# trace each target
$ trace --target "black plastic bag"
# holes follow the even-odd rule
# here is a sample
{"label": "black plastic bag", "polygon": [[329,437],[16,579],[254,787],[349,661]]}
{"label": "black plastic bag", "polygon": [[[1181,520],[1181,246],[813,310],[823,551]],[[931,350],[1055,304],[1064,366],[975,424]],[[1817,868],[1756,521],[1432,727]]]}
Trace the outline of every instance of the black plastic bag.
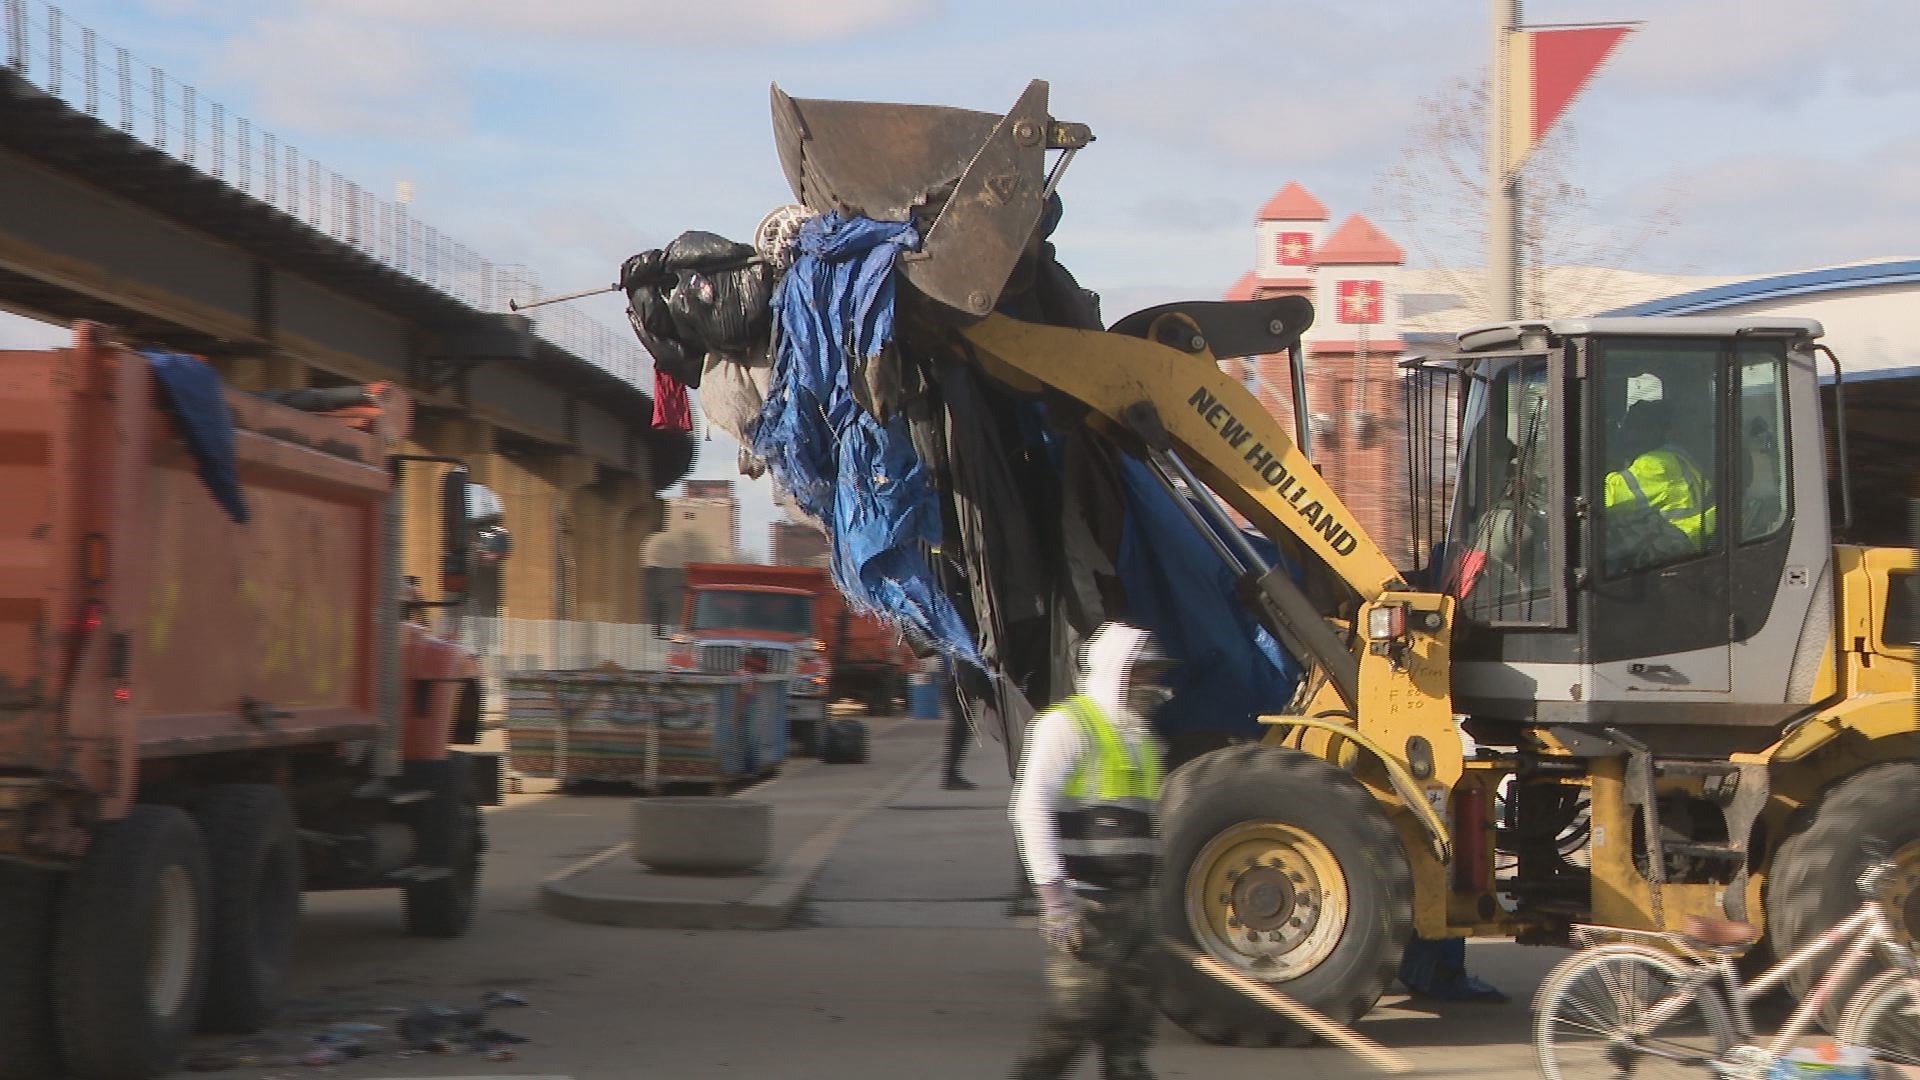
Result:
{"label": "black plastic bag", "polygon": [[754,248],[708,232],[688,231],[663,248],[634,254],[621,268],[621,287],[630,297],[629,318],[639,339],[654,356],[658,367],[690,387],[699,387],[704,356],[709,353],[738,357],[764,348],[770,325],[773,273],[758,259]]}

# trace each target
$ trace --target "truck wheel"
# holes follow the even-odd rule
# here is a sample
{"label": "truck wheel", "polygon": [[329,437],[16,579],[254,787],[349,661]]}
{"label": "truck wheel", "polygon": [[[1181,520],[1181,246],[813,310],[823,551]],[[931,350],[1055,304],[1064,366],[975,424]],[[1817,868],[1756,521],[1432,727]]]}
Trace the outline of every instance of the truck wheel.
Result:
{"label": "truck wheel", "polygon": [[412,762],[406,766],[410,786],[434,791],[433,797],[420,803],[415,821],[420,865],[449,868],[450,874],[430,880],[410,883],[404,888],[403,915],[407,933],[415,937],[452,938],[463,936],[471,927],[477,905],[482,856],[485,846],[482,818],[474,793],[470,768],[465,756],[457,753],[440,762]]}
{"label": "truck wheel", "polygon": [[288,802],[279,787],[263,784],[228,784],[211,787],[196,808],[196,817],[205,836],[213,882],[214,913],[207,989],[199,1020],[203,1031],[256,1033],[274,1019],[291,959],[302,902],[302,862],[299,837]]}
{"label": "truck wheel", "polygon": [[[1912,812],[1911,797],[1920,784],[1920,761],[1893,761],[1869,766],[1830,786],[1819,800],[1805,826],[1781,844],[1774,855],[1766,886],[1765,902],[1767,938],[1775,955],[1786,956],[1851,915],[1861,904],[1856,880],[1868,860],[1862,843],[1871,839],[1886,846],[1899,869],[1884,900],[1894,923],[1908,945],[1920,938],[1920,818]],[[1819,1020],[1831,1032],[1840,1021],[1842,1008],[1872,971],[1863,970],[1830,993]],[[1817,965],[1795,973],[1787,982],[1791,993],[1801,998],[1825,968]]]}
{"label": "truck wheel", "polygon": [[53,998],[60,1049],[70,1073],[85,1078],[147,1078],[172,1070],[198,1017],[207,977],[212,890],[205,849],[197,826],[185,810],[140,803],[123,820],[95,827],[90,850],[69,881],[58,922],[54,955]]}
{"label": "truck wheel", "polygon": [[[1242,744],[1205,754],[1177,770],[1166,782],[1162,811],[1167,863],[1157,896],[1159,929],[1169,939],[1189,946],[1341,1022],[1351,1022],[1370,1010],[1393,979],[1412,927],[1412,875],[1398,836],[1372,796],[1354,778],[1323,761],[1286,748]],[[1313,1034],[1165,951],[1157,991],[1160,1006],[1177,1024],[1208,1042],[1246,1046],[1307,1045]]]}
{"label": "truck wheel", "polygon": [[60,1075],[49,986],[52,975],[53,929],[61,879],[58,873],[0,862],[0,1031],[5,1050],[0,1053],[0,1080],[35,1080]]}

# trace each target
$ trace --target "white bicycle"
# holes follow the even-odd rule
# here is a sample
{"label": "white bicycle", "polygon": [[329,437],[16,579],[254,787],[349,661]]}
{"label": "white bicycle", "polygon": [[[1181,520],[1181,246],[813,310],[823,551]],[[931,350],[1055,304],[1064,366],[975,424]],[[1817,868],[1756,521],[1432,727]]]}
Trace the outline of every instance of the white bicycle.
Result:
{"label": "white bicycle", "polygon": [[[1576,927],[1591,939],[1614,939],[1582,948],[1551,971],[1535,996],[1534,1046],[1546,1080],[1580,1080],[1708,1073],[1730,1080],[1759,1080],[1802,1041],[1829,1002],[1870,958],[1878,956],[1889,970],[1868,979],[1849,1000],[1835,1034],[1839,1044],[1865,1046],[1881,1064],[1920,1067],[1920,960],[1900,939],[1879,896],[1898,869],[1877,852],[1857,883],[1865,899],[1856,912],[1749,983],[1739,976],[1735,959],[1759,934],[1748,924],[1690,916],[1679,934],[1606,927]],[[1769,1042],[1761,1043],[1753,1031],[1749,1006],[1792,974],[1825,958],[1832,963]]]}

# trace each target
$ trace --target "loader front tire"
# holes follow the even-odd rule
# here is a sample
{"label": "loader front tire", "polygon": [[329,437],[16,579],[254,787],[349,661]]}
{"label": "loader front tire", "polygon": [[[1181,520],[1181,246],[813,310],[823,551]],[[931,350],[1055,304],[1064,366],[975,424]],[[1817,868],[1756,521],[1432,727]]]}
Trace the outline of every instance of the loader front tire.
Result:
{"label": "loader front tire", "polygon": [[[1862,901],[1856,883],[1868,859],[1864,845],[1871,840],[1884,845],[1899,868],[1887,897],[1889,914],[1908,944],[1920,939],[1920,818],[1912,810],[1913,793],[1920,788],[1920,761],[1892,761],[1868,766],[1831,785],[1819,798],[1805,824],[1777,848],[1766,883],[1766,942],[1777,956],[1786,956],[1854,913]],[[1829,1004],[1818,1014],[1823,1028],[1835,1032],[1844,1005],[1873,972],[1865,969],[1827,995]],[[1825,967],[1815,964],[1797,972],[1788,979],[1788,990],[1802,998]]]}
{"label": "loader front tire", "polygon": [[[1412,875],[1399,838],[1373,797],[1350,775],[1319,759],[1280,746],[1238,745],[1204,754],[1178,769],[1166,782],[1162,809],[1166,864],[1156,900],[1160,933],[1169,940],[1195,949],[1345,1024],[1368,1013],[1394,978],[1412,926]],[[1209,1042],[1242,1046],[1307,1045],[1313,1034],[1163,949],[1157,993],[1162,1010],[1182,1028]]]}

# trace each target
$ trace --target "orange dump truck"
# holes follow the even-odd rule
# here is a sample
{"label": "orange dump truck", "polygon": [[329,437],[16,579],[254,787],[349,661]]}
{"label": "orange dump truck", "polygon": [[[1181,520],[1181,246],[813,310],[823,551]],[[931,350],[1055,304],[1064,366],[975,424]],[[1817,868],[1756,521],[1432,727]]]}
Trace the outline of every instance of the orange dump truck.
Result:
{"label": "orange dump truck", "polygon": [[228,403],[231,463],[245,515],[222,509],[177,418],[181,393],[158,377],[161,360],[183,362],[204,380],[192,357],[151,357],[102,341],[103,329],[81,324],[70,349],[0,354],[0,852],[0,1077],[147,1077],[171,1070],[191,1030],[253,1031],[271,1019],[287,969],[303,890],[400,888],[405,928],[417,936],[456,937],[470,926],[480,867],[484,770],[450,744],[475,741],[480,715],[475,657],[403,617],[397,520],[401,471],[439,485],[447,585],[458,590],[469,552],[467,471],[455,461],[394,456],[411,418],[405,399],[386,387],[332,413],[305,412],[211,384],[210,401]]}
{"label": "orange dump truck", "polygon": [[873,713],[887,712],[904,703],[915,659],[896,633],[872,617],[850,610],[825,568],[747,564],[689,564],[686,568],[685,632],[679,648],[669,654],[669,668],[733,673],[743,657],[758,657],[776,673],[796,673],[794,725],[801,730],[808,715],[805,698],[857,700]]}

